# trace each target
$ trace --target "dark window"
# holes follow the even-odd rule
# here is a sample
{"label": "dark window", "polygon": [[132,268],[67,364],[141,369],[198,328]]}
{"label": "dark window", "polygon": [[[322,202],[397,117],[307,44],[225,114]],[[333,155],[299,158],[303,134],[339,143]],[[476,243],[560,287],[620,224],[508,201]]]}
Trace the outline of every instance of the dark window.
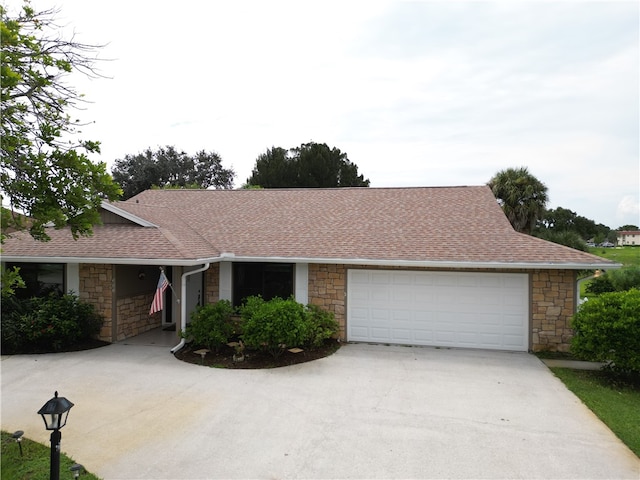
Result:
{"label": "dark window", "polygon": [[238,306],[242,304],[243,299],[255,295],[261,295],[265,300],[269,300],[275,297],[288,298],[293,294],[293,264],[267,263],[233,263],[233,302],[234,306]]}
{"label": "dark window", "polygon": [[64,294],[64,264],[25,263],[7,263],[6,268],[19,267],[19,273],[27,288],[19,288],[15,289],[16,295],[19,298],[43,297],[52,292],[60,294]]}

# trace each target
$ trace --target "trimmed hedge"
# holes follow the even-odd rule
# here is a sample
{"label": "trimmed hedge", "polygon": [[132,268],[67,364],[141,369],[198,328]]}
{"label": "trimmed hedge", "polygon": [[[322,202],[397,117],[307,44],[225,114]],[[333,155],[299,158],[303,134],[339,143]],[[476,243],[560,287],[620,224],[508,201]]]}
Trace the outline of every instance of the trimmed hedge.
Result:
{"label": "trimmed hedge", "polygon": [[315,305],[308,305],[306,308],[308,326],[307,339],[304,346],[317,347],[322,346],[325,341],[338,335],[339,329],[339,325],[334,316],[331,312],[326,311]]}
{"label": "trimmed hedge", "polygon": [[287,348],[301,346],[308,337],[308,325],[306,321],[304,306],[292,299],[285,300],[277,297],[267,302],[259,297],[254,297],[247,300],[248,309],[244,307],[240,310],[243,321],[243,341],[248,348],[267,350],[272,356],[277,357]]}
{"label": "trimmed hedge", "polygon": [[246,347],[266,351],[275,357],[281,354],[285,349],[295,347],[306,347],[310,348],[322,346],[323,342],[337,334],[339,327],[332,314],[314,306],[305,306],[297,302],[292,298],[287,299],[277,298],[267,301],[258,296],[246,298],[245,304],[240,308],[243,332],[242,337]]}
{"label": "trimmed hedge", "polygon": [[197,344],[204,346],[211,350],[218,351],[220,347],[229,342],[230,337],[234,334],[234,327],[232,316],[234,313],[234,309],[230,302],[226,300],[221,300],[215,303],[199,306],[191,315],[191,323],[186,327],[186,331],[181,333],[182,338],[191,339]]}
{"label": "trimmed hedge", "polygon": [[627,291],[605,293],[593,298],[582,304],[573,319],[572,327],[576,331],[572,341],[572,352],[579,357],[590,361],[608,362],[609,368],[619,373],[640,373],[640,290],[632,289]]}
{"label": "trimmed hedge", "polygon": [[96,313],[93,305],[80,301],[77,296],[70,294],[61,295],[53,293],[45,297],[34,297],[22,301],[11,295],[2,295],[1,344],[3,353],[57,352],[72,348],[84,341],[92,339],[99,333],[103,323],[103,318]]}

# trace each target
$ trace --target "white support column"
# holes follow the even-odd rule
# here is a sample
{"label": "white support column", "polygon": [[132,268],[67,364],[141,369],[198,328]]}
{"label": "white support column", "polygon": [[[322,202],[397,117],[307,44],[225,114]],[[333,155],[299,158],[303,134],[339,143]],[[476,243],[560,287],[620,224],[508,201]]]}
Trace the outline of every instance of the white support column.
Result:
{"label": "white support column", "polygon": [[232,262],[220,262],[219,267],[219,299],[232,301]]}
{"label": "white support column", "polygon": [[295,263],[295,286],[294,288],[295,298],[297,302],[306,305],[308,304],[308,275],[309,271],[307,263]]}
{"label": "white support column", "polygon": [[[171,317],[176,326],[180,327],[182,320],[182,295],[181,282],[180,280],[184,271],[184,267],[180,266],[172,266],[172,282],[173,288],[171,292],[168,288],[164,295],[174,295],[172,306],[172,313]],[[166,323],[166,315],[164,309],[162,312],[162,324]],[[178,332],[181,329],[177,328]]]}
{"label": "white support column", "polygon": [[79,269],[79,263],[69,263],[65,265],[66,270],[65,274],[66,278],[66,293],[72,293],[76,295],[80,295]]}

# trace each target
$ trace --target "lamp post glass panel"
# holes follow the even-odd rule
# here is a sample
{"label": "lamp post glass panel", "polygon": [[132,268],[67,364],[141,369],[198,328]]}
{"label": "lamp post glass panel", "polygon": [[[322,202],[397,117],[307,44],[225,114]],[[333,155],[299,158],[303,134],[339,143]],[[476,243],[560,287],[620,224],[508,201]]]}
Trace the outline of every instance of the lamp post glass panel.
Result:
{"label": "lamp post glass panel", "polygon": [[65,426],[70,409],[75,405],[64,397],[58,397],[58,392],[56,391],[54,397],[47,402],[37,413],[42,416],[46,429],[52,431],[50,439],[51,445],[50,480],[59,480],[60,452],[60,441],[61,437],[60,428]]}

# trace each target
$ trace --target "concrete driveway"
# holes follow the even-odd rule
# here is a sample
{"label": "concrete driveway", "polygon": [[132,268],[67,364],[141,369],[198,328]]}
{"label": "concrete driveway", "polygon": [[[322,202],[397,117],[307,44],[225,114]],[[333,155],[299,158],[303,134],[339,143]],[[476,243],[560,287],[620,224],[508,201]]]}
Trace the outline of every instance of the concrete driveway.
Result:
{"label": "concrete driveway", "polygon": [[37,411],[57,390],[75,404],[62,433],[62,450],[104,479],[387,478],[488,478],[492,479],[575,478],[639,479],[640,461],[531,354],[347,344],[331,357],[297,366],[261,371],[230,371],[185,364],[175,359],[165,346],[116,344],[100,349],[74,353],[2,357],[2,430],[24,430],[27,437],[46,443],[49,439]]}

